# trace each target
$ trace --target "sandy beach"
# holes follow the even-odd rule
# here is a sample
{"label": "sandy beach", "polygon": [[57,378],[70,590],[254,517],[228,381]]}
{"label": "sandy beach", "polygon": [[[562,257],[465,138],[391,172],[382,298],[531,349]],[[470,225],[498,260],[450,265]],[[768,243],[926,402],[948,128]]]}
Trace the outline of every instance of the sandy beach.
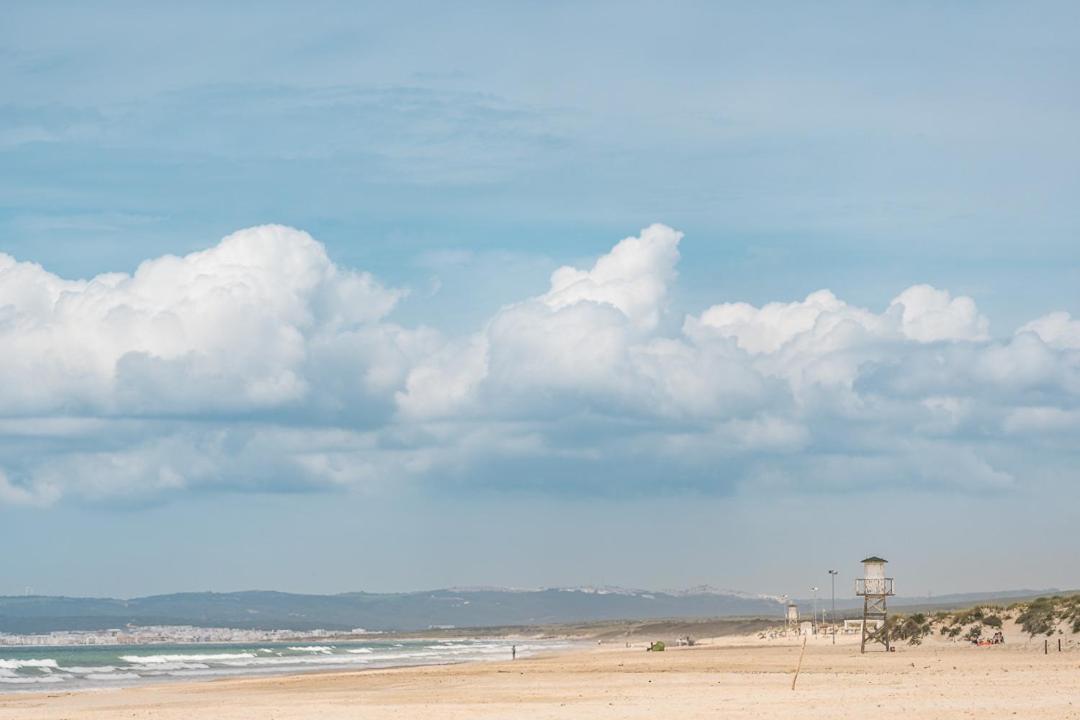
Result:
{"label": "sandy beach", "polygon": [[901,646],[897,652],[861,655],[850,637],[835,645],[813,638],[807,646],[796,690],[790,687],[801,648],[792,640],[758,641],[753,638],[723,638],[688,648],[670,648],[664,653],[645,653],[641,647],[598,647],[509,662],[499,662],[179,684],[56,694],[44,693],[0,696],[0,720],[102,720],[120,717],[171,720],[194,718],[286,720],[304,718],[656,718],[658,714],[681,718],[861,718],[890,712],[904,718],[1080,718],[1080,651],[1071,640],[1063,653],[1043,654],[1042,639],[985,648],[934,639],[919,647]]}

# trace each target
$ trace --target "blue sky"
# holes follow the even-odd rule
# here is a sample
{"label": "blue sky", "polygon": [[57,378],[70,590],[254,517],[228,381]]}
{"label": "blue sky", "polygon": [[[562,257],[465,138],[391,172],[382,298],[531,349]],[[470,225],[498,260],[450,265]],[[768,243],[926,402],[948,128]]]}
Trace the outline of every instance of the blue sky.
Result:
{"label": "blue sky", "polygon": [[[458,584],[683,586],[704,583],[792,594],[872,551],[894,559],[911,592],[1079,584],[1059,570],[1073,554],[1067,527],[1076,497],[1076,439],[1080,430],[1080,135],[1078,11],[1071,3],[836,4],[601,3],[437,4],[187,5],[183,8],[39,3],[8,12],[0,38],[0,318],[6,391],[0,392],[0,540],[18,550],[0,590],[123,595],[186,589],[387,590]],[[642,536],[658,515],[668,529]]]}

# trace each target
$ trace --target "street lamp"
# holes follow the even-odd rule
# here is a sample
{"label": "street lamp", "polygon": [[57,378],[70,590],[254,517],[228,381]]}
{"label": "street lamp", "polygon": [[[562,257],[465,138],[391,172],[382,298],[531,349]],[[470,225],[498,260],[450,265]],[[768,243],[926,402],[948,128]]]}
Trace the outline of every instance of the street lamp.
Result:
{"label": "street lamp", "polygon": [[831,620],[832,641],[835,645],[836,635],[836,622],[835,599],[835,582],[838,571],[834,570],[828,570],[831,577],[831,589],[832,591],[830,620]]}

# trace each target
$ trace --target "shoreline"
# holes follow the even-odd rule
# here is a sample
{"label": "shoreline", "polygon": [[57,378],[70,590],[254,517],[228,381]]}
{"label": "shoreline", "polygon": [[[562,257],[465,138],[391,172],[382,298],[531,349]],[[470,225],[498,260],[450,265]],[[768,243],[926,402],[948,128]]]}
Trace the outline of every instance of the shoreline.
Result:
{"label": "shoreline", "polygon": [[182,691],[195,691],[209,687],[227,689],[231,686],[241,687],[268,683],[273,685],[302,683],[313,678],[328,679],[443,669],[459,668],[471,666],[518,665],[542,659],[617,650],[613,648],[584,647],[580,642],[578,647],[544,650],[513,660],[481,658],[367,667],[343,668],[339,667],[322,669],[270,671],[207,677],[201,679],[165,677],[122,685],[109,685],[68,688],[46,686],[0,692],[0,718],[6,705],[5,700],[31,696],[67,697],[91,694],[144,692],[149,693],[165,688]]}
{"label": "shoreline", "polygon": [[[282,643],[186,644],[187,655],[120,655],[120,660],[131,663],[131,667],[107,665],[95,673],[92,667],[76,667],[70,661],[61,666],[52,658],[17,658],[6,662],[29,662],[31,667],[46,667],[45,673],[20,682],[10,676],[0,678],[0,687],[0,701],[9,696],[49,695],[134,689],[247,680],[258,680],[429,667],[501,662],[511,659],[516,647],[517,661],[586,647],[587,642],[579,638],[560,640],[509,637],[498,639],[499,646],[493,647],[491,638],[411,639],[418,646],[401,648],[402,654],[378,656],[379,650],[366,643],[349,641],[306,648],[290,647]],[[136,646],[121,644],[110,646],[90,646],[95,649],[129,652],[134,646],[146,650],[177,649],[176,644],[155,647],[149,644]],[[237,655],[219,656],[232,661],[216,665],[213,651],[243,649],[251,664],[236,660]],[[34,656],[59,655],[54,651],[74,648],[80,651],[85,646],[35,646]],[[262,654],[276,645],[284,650],[318,651],[284,657],[268,657]],[[146,662],[167,662],[161,668],[136,664],[140,656]],[[339,654],[329,652],[336,647]],[[185,669],[182,673],[168,671]]]}
{"label": "shoreline", "polygon": [[765,618],[715,618],[684,620],[626,620],[511,627],[465,628],[385,633],[363,637],[348,635],[323,638],[317,643],[308,640],[240,641],[205,643],[117,643],[105,645],[51,645],[5,646],[0,649],[0,695],[46,694],[91,689],[125,688],[244,677],[277,677],[327,672],[453,664],[472,661],[510,660],[515,646],[519,658],[561,650],[589,647],[592,643],[623,647],[635,642],[663,639],[673,646],[678,638],[740,635],[776,622]]}
{"label": "shoreline", "polygon": [[307,672],[287,675],[227,678],[85,691],[75,690],[0,696],[0,720],[103,720],[120,716],[156,720],[177,720],[200,717],[228,720],[324,718],[330,720],[372,716],[433,720],[529,718],[654,718],[658,708],[682,718],[863,718],[888,708],[917,720],[970,717],[973,713],[983,718],[1077,718],[1080,708],[1071,704],[1080,694],[1080,681],[1075,670],[1080,654],[1077,648],[1044,656],[1041,641],[985,648],[935,639],[920,646],[901,646],[893,653],[860,654],[855,640],[833,645],[824,638],[810,638],[795,691],[790,686],[801,648],[794,638],[765,642],[745,637],[704,639],[701,644],[650,654],[639,644],[629,648],[613,644],[552,650],[523,659]]}

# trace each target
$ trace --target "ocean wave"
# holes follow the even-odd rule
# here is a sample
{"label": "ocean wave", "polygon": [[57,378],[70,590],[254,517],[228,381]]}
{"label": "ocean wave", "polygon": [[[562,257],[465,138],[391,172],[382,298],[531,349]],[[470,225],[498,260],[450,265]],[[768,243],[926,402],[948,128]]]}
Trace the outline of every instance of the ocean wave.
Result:
{"label": "ocean wave", "polygon": [[42,675],[44,676],[30,677],[26,676],[18,677],[0,677],[0,683],[9,684],[30,684],[63,682],[67,676],[61,675]]}
{"label": "ocean wave", "polygon": [[53,669],[58,668],[57,660],[49,658],[44,659],[27,659],[23,660],[11,659],[0,659],[0,668],[16,670],[22,668],[30,668]]}
{"label": "ocean wave", "polygon": [[[142,648],[83,648],[66,649],[54,659],[48,657],[0,659],[0,693],[54,691],[61,683],[66,688],[101,689],[113,684],[118,686],[183,678],[239,677],[308,672],[316,670],[341,671],[400,666],[434,665],[450,663],[509,659],[511,642],[431,639],[370,645],[364,643],[279,645],[262,643],[236,646],[194,645],[185,654],[180,647]],[[567,643],[533,642],[517,643],[518,657],[540,650],[567,647]],[[53,650],[43,649],[29,652],[56,654]]]}
{"label": "ocean wave", "polygon": [[136,680],[138,680],[143,677],[136,673],[90,673],[85,675],[85,679],[96,681]]}
{"label": "ocean wave", "polygon": [[155,674],[159,675],[171,670],[202,669],[209,669],[209,665],[202,663],[165,662],[165,663],[141,664],[137,664],[125,669],[142,673]]}
{"label": "ocean wave", "polygon": [[215,662],[227,660],[247,659],[257,657],[255,653],[245,652],[241,653],[195,654],[165,655],[151,655],[147,656],[133,655],[120,656],[121,660],[134,664],[156,664],[182,662]]}
{"label": "ocean wave", "polygon": [[107,673],[113,673],[118,669],[114,666],[63,666],[58,669],[64,672],[79,675],[84,675],[92,673],[100,674]]}
{"label": "ocean wave", "polygon": [[293,656],[256,658],[247,660],[223,661],[221,665],[240,668],[245,667],[280,666],[323,665],[338,665],[343,666],[355,664],[366,664],[370,661],[366,658],[361,658],[344,655],[319,655],[315,656]]}

